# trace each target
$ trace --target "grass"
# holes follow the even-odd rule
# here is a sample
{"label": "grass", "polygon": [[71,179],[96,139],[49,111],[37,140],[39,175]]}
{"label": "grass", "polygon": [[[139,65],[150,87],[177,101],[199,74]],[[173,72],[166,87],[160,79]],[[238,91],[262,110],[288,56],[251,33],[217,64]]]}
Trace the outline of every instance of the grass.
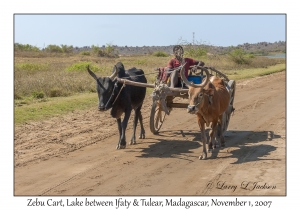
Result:
{"label": "grass", "polygon": [[254,68],[238,70],[232,70],[226,71],[226,77],[227,75],[229,79],[234,80],[238,80],[242,79],[253,78],[259,76],[269,75],[270,74],[279,72],[287,70],[285,64],[277,64],[277,65],[264,68]]}
{"label": "grass", "polygon": [[[95,92],[95,82],[85,69],[86,65],[90,65],[91,69],[99,76],[106,76],[110,75],[114,65],[121,60],[126,69],[134,67],[144,70],[148,83],[154,83],[156,76],[155,67],[165,67],[171,56],[165,57],[158,57],[151,55],[131,56],[127,56],[116,58],[108,58],[93,56],[87,56],[80,54],[58,54],[47,54],[39,52],[25,52],[23,53],[15,53],[14,80],[14,94],[15,110],[14,114],[15,124],[21,124],[30,121],[34,121],[48,118],[53,116],[66,114],[71,111],[97,106],[97,95]],[[285,71],[285,59],[270,59],[263,57],[259,57],[253,58],[249,64],[238,65],[233,62],[225,55],[215,55],[195,59],[201,60],[205,62],[207,66],[212,66],[224,73],[231,79],[236,80],[255,77],[282,71]],[[148,95],[152,92],[152,88],[147,88]]]}
{"label": "grass", "polygon": [[106,72],[108,71],[106,66],[102,67],[98,67],[97,65],[93,64],[90,62],[82,62],[78,63],[75,63],[70,66],[68,66],[65,70],[68,72],[76,71],[79,72],[84,72],[86,71],[86,67],[89,66],[90,69],[95,72],[99,72],[101,73]]}
{"label": "grass", "polygon": [[60,98],[50,98],[46,100],[36,100],[27,105],[24,105],[20,106],[21,102],[18,103],[19,106],[15,106],[14,111],[14,121],[16,125],[21,124],[30,121],[35,121],[49,118],[50,117],[62,115],[75,110],[80,110],[92,107],[93,106],[97,107],[98,99],[96,93],[86,93],[82,94],[78,94],[73,96]]}
{"label": "grass", "polygon": [[27,63],[17,63],[15,66],[16,69],[19,69],[25,71],[36,71],[47,70],[48,66],[47,64],[43,64]]}
{"label": "grass", "polygon": [[[77,110],[84,109],[97,106],[98,100],[96,93],[82,93],[67,97],[54,98],[50,98],[39,100],[31,99],[19,100],[15,100],[15,104],[16,104],[14,112],[15,114],[15,121],[14,121],[16,125],[22,124],[29,121],[34,121],[46,119],[54,116],[66,114],[72,111]],[[278,65],[266,68],[250,69],[245,69],[237,71],[228,71],[227,76],[231,79],[236,81],[242,79],[251,78],[270,74],[286,70],[285,69],[285,64],[278,64]],[[151,93],[153,89],[151,88],[147,88],[147,96]]]}
{"label": "grass", "polygon": [[156,52],[155,52],[151,55],[158,57],[168,57],[168,54],[166,52],[158,51]]}

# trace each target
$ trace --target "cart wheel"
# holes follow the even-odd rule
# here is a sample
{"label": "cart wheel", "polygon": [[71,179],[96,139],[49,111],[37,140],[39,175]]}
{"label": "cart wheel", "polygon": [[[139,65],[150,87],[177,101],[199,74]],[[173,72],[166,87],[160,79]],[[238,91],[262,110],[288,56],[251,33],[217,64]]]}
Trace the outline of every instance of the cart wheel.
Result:
{"label": "cart wheel", "polygon": [[229,91],[230,95],[230,101],[228,109],[225,113],[225,117],[223,117],[225,121],[223,128],[223,132],[225,132],[227,130],[229,123],[232,112],[234,108],[233,107],[234,98],[235,94],[236,84],[234,80],[230,80],[228,83],[229,88],[230,87]]}
{"label": "cart wheel", "polygon": [[159,101],[154,101],[152,105],[152,107],[150,117],[150,131],[154,134],[158,134],[158,132],[160,129],[163,123],[166,116],[166,114],[163,109]]}
{"label": "cart wheel", "polygon": [[[234,80],[230,80],[228,83],[229,88],[230,87],[229,91],[230,97],[230,102],[227,110],[224,112],[222,117],[223,131],[224,133],[227,130],[229,123],[232,112],[234,110],[233,106],[234,98],[235,94],[236,84]],[[218,124],[218,136],[220,136],[220,131],[221,125]]]}

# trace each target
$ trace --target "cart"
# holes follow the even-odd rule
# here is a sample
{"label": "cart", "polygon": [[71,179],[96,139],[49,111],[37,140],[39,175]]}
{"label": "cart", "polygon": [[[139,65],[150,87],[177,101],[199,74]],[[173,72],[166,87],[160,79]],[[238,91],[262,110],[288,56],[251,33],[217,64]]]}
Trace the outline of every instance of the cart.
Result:
{"label": "cart", "polygon": [[[157,79],[155,82],[155,86],[152,95],[153,102],[151,110],[150,119],[150,129],[153,134],[158,134],[160,130],[167,115],[169,115],[174,108],[187,108],[188,104],[186,103],[177,103],[173,102],[176,97],[179,97],[184,99],[188,99],[188,88],[184,86],[180,88],[171,88],[161,80]],[[196,68],[202,70],[197,74],[189,76],[188,80],[192,79],[193,81],[197,76],[201,82],[204,77],[203,73],[204,69],[208,70],[211,76],[214,75],[220,78],[222,78],[225,82],[230,95],[230,103],[228,108],[226,112],[224,112],[222,119],[223,131],[226,131],[228,127],[231,115],[234,110],[233,106],[236,84],[234,80],[229,80],[228,77],[221,72],[212,67],[205,67],[197,66]],[[220,130],[220,125],[218,125],[218,134]]]}
{"label": "cart", "polygon": [[[158,77],[154,84],[141,83],[135,82],[120,78],[117,79],[119,83],[143,87],[155,88],[154,89],[151,95],[153,100],[150,116],[150,130],[153,134],[157,135],[159,132],[167,115],[169,115],[174,108],[182,108],[186,109],[189,103],[179,103],[173,102],[175,98],[179,97],[183,99],[188,99],[188,88],[184,86],[180,88],[173,88],[169,87],[166,83],[159,78]],[[194,79],[198,77],[201,82],[204,77],[203,72],[206,68],[211,76],[213,75],[223,79],[226,84],[227,89],[230,95],[230,103],[228,109],[223,113],[222,120],[223,128],[223,132],[227,130],[229,123],[231,115],[234,110],[233,106],[236,86],[235,80],[229,80],[227,76],[213,67],[192,66],[191,69],[195,69],[200,70],[200,73],[190,74],[189,78],[193,78]],[[220,126],[218,123],[218,136],[220,132]]]}

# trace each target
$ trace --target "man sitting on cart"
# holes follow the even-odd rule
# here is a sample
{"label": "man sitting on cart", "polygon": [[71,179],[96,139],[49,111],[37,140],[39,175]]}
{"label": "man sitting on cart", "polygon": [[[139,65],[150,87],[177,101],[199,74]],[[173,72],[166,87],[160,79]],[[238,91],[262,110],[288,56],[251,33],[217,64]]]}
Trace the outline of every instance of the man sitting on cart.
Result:
{"label": "man sitting on cart", "polygon": [[188,71],[190,67],[191,66],[195,65],[204,66],[205,63],[201,61],[197,61],[191,58],[183,58],[183,54],[184,52],[182,46],[178,45],[177,45],[173,47],[173,52],[175,56],[175,58],[173,58],[169,61],[165,70],[170,79],[170,87],[174,88],[175,87],[180,87],[182,86],[179,71],[181,69],[177,68],[185,63],[186,63],[185,68],[185,75],[188,79]]}

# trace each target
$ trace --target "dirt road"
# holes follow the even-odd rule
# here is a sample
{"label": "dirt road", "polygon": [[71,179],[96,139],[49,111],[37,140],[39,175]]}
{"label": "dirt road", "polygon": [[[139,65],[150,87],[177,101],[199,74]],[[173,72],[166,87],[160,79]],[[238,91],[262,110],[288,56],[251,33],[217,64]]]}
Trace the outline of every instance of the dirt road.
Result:
{"label": "dirt road", "polygon": [[[226,147],[222,149],[217,149],[210,153],[207,160],[198,160],[201,151],[200,132],[194,115],[188,115],[184,109],[173,109],[171,115],[167,116],[159,135],[153,135],[149,128],[149,117],[152,101],[148,95],[143,107],[143,114],[146,131],[146,139],[142,140],[138,139],[136,145],[128,145],[125,150],[115,150],[118,141],[116,121],[110,117],[109,112],[101,113],[97,111],[97,103],[93,109],[81,111],[76,111],[68,115],[15,127],[14,147],[15,151],[14,158],[14,195],[86,195],[164,195],[286,195],[286,71],[266,76],[237,82],[237,86],[234,105],[236,109],[230,121],[228,130],[225,134]],[[132,124],[129,124],[127,134],[127,142],[130,141]]]}

